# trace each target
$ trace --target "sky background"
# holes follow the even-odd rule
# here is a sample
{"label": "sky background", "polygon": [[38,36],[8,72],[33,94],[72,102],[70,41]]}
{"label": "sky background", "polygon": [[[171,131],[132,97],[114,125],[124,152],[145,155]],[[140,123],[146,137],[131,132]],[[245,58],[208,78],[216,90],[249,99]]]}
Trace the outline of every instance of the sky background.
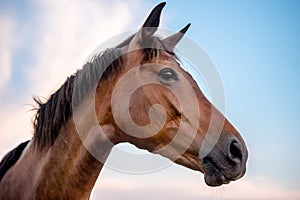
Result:
{"label": "sky background", "polygon": [[[186,34],[204,49],[213,61],[223,81],[226,97],[226,115],[241,133],[248,145],[249,155],[246,175],[242,179],[228,185],[216,188],[210,188],[205,185],[202,174],[174,164],[157,172],[137,175],[122,173],[105,167],[101,173],[92,195],[92,199],[166,199],[173,200],[184,199],[188,200],[201,199],[242,199],[247,200],[270,199],[300,199],[300,175],[299,171],[300,161],[299,147],[300,143],[300,118],[298,114],[300,110],[300,54],[300,1],[216,1],[168,1],[162,15],[161,27],[176,31],[190,22],[192,26]],[[161,1],[139,0],[126,1],[116,0],[104,1],[90,0],[58,1],[38,0],[18,1],[0,0],[0,153],[0,157],[21,142],[31,138],[33,130],[31,121],[34,114],[32,96],[40,96],[46,99],[52,92],[56,91],[66,78],[82,66],[89,54],[104,41],[117,34],[136,29],[141,25],[152,8]],[[133,147],[126,144],[126,148],[133,149]]]}

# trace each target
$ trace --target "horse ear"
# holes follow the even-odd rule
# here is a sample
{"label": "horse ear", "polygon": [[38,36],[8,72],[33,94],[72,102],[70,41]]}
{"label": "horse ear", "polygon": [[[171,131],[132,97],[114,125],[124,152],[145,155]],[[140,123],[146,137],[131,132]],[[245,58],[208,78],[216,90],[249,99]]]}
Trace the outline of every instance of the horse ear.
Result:
{"label": "horse ear", "polygon": [[161,2],[163,3],[158,4],[151,12],[146,20],[142,26],[140,32],[141,30],[141,35],[143,39],[146,38],[150,38],[156,32],[158,25],[159,27],[160,17],[163,8],[166,4],[166,2]]}
{"label": "horse ear", "polygon": [[132,39],[129,44],[128,51],[131,51],[137,48],[137,46],[136,45],[142,41],[144,41],[152,37],[155,32],[156,32],[159,25],[160,20],[160,16],[163,8],[166,4],[166,2],[161,2],[163,3],[158,4],[151,12],[142,26]]}
{"label": "horse ear", "polygon": [[174,49],[177,44],[181,39],[186,32],[190,26],[191,25],[190,23],[188,24],[182,29],[178,32],[168,37],[163,40],[162,41],[166,47],[168,51],[174,52],[173,51]]}

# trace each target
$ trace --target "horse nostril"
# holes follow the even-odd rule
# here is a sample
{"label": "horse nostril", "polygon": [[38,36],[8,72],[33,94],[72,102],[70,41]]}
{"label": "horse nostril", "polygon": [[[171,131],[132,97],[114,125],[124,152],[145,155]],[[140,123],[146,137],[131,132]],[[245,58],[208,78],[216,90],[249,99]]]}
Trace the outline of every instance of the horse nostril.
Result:
{"label": "horse nostril", "polygon": [[237,141],[235,140],[231,142],[228,149],[228,157],[230,160],[231,161],[235,163],[236,164],[240,163],[243,158],[243,156],[242,145]]}

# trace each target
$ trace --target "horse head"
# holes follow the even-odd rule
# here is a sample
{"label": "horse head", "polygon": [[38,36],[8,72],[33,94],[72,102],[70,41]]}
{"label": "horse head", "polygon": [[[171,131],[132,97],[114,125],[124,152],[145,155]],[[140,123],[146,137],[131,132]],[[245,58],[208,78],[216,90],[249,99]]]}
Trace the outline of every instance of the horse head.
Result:
{"label": "horse head", "polygon": [[161,11],[166,3],[161,3],[154,8],[140,29],[132,36],[118,46],[122,52],[122,67],[116,73],[111,94],[110,108],[111,119],[117,128],[118,136],[114,143],[125,142],[131,143],[138,147],[163,156],[181,165],[204,173],[205,181],[209,186],[217,186],[228,183],[243,176],[246,170],[247,150],[245,143],[238,131],[226,118],[205,96],[192,76],[182,68],[175,51],[176,46],[190,26],[190,23],[178,32],[166,38],[162,39],[155,35],[159,25]]}

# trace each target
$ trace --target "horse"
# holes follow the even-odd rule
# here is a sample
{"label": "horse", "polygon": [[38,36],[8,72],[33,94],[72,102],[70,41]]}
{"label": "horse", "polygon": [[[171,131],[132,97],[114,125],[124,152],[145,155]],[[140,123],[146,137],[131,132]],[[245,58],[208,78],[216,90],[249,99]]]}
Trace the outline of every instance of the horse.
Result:
{"label": "horse", "polygon": [[[85,64],[82,68],[68,78],[63,85],[44,102],[35,97],[38,106],[34,121],[34,133],[32,139],[21,144],[6,155],[0,163],[0,199],[89,199],[94,185],[113,147],[118,144],[124,142],[130,143],[141,149],[161,155],[182,166],[203,173],[205,182],[209,186],[219,186],[241,178],[245,174],[248,152],[245,142],[239,132],[229,121],[204,95],[191,75],[183,69],[176,55],[175,48],[190,26],[189,24],[179,31],[163,39],[155,35],[159,25],[161,12],[166,3],[157,4],[139,30],[118,45],[97,54]],[[219,136],[212,145],[203,145],[208,140],[206,136],[215,136],[217,131]],[[201,148],[206,149],[206,153],[201,153]]]}

